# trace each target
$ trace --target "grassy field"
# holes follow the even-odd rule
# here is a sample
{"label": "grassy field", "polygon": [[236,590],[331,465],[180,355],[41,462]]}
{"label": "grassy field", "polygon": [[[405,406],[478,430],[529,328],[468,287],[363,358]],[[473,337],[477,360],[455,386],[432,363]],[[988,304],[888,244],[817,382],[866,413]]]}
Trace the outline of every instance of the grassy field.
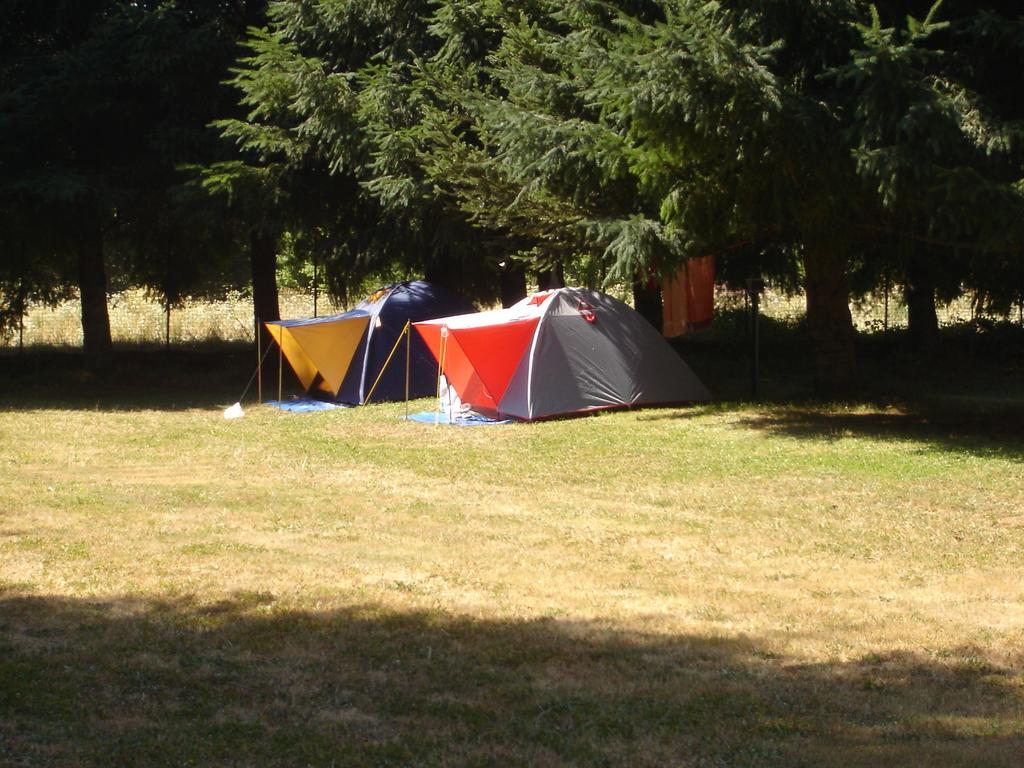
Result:
{"label": "grassy field", "polygon": [[[92,373],[68,357],[5,358],[0,388],[0,765],[420,766],[1020,766],[1024,752],[1024,410],[1019,357],[980,372],[955,359],[932,363],[930,392],[830,405],[801,399],[800,367],[779,353],[766,356],[766,388],[786,396],[759,405],[734,399],[703,407],[616,413],[547,423],[459,429],[404,423],[400,404],[295,416],[251,405],[244,420],[226,422],[218,410],[235,400],[248,374],[248,352],[123,356],[108,373]],[[696,348],[693,365],[717,392],[742,397],[744,362],[727,347]],[[884,359],[891,377],[927,371]]]}

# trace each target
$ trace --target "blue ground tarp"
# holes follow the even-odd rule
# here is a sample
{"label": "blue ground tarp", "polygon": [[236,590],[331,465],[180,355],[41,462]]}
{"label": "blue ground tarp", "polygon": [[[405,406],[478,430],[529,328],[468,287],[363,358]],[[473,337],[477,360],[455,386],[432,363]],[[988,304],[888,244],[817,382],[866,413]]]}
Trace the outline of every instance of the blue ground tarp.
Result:
{"label": "blue ground tarp", "polygon": [[496,420],[477,415],[456,416],[454,419],[449,420],[448,415],[443,412],[438,415],[436,411],[426,411],[412,414],[407,417],[409,421],[431,424],[451,424],[457,426],[476,426],[510,424],[512,420]]}
{"label": "blue ground tarp", "polygon": [[286,411],[297,413],[306,413],[350,407],[342,404],[327,402],[310,398],[300,398],[296,399],[281,401],[268,401],[263,404]]}

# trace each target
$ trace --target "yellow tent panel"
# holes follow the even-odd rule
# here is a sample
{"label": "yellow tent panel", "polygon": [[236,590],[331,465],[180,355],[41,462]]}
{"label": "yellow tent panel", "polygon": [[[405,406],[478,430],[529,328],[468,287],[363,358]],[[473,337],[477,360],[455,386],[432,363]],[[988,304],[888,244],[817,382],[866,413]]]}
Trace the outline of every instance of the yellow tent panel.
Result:
{"label": "yellow tent panel", "polygon": [[332,394],[337,395],[356,350],[369,322],[369,316],[360,316],[336,321],[286,327],[268,323],[268,330],[281,346],[282,351],[305,388],[309,389],[318,372],[329,387]]}
{"label": "yellow tent panel", "polygon": [[309,388],[317,373],[317,368],[315,364],[302,349],[291,333],[290,329],[270,323],[265,323],[268,331],[280,347],[284,355],[300,380],[304,388]]}

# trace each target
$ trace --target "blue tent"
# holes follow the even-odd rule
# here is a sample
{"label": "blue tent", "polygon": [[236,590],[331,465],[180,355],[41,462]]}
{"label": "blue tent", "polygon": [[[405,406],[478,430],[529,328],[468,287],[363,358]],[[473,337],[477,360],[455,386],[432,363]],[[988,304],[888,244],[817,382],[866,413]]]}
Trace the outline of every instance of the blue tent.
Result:
{"label": "blue tent", "polygon": [[[309,394],[322,399],[353,404],[363,404],[407,323],[476,311],[470,302],[439,286],[421,280],[391,285],[374,293],[348,312],[327,317],[266,322],[266,327]],[[429,396],[436,392],[437,363],[418,334],[409,334],[409,395],[413,398]],[[404,399],[405,395],[406,365],[406,342],[402,341],[372,394],[373,401]]]}

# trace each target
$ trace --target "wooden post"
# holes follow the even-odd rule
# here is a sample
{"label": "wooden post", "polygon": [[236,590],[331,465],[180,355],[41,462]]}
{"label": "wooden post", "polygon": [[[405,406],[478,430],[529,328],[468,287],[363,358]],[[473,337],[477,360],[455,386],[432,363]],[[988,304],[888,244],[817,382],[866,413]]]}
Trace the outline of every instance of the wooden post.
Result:
{"label": "wooden post", "polygon": [[884,305],[883,334],[886,339],[887,338],[889,322],[889,298],[890,290],[888,273],[885,275],[884,282]]}
{"label": "wooden post", "polygon": [[26,293],[24,280],[22,280],[18,298],[19,335],[19,340],[18,344],[19,354],[23,354],[24,350],[24,325],[25,303]]}
{"label": "wooden post", "polygon": [[751,304],[753,320],[752,331],[753,336],[752,377],[752,397],[755,401],[758,397],[759,367],[760,362],[759,355],[759,293],[753,292],[751,296]]}
{"label": "wooden post", "polygon": [[751,312],[751,322],[750,331],[752,339],[751,374],[751,396],[753,400],[757,400],[759,395],[759,372],[760,368],[759,331],[759,314],[760,296],[764,289],[764,282],[758,278],[752,278],[747,280],[747,295],[749,299]]}

